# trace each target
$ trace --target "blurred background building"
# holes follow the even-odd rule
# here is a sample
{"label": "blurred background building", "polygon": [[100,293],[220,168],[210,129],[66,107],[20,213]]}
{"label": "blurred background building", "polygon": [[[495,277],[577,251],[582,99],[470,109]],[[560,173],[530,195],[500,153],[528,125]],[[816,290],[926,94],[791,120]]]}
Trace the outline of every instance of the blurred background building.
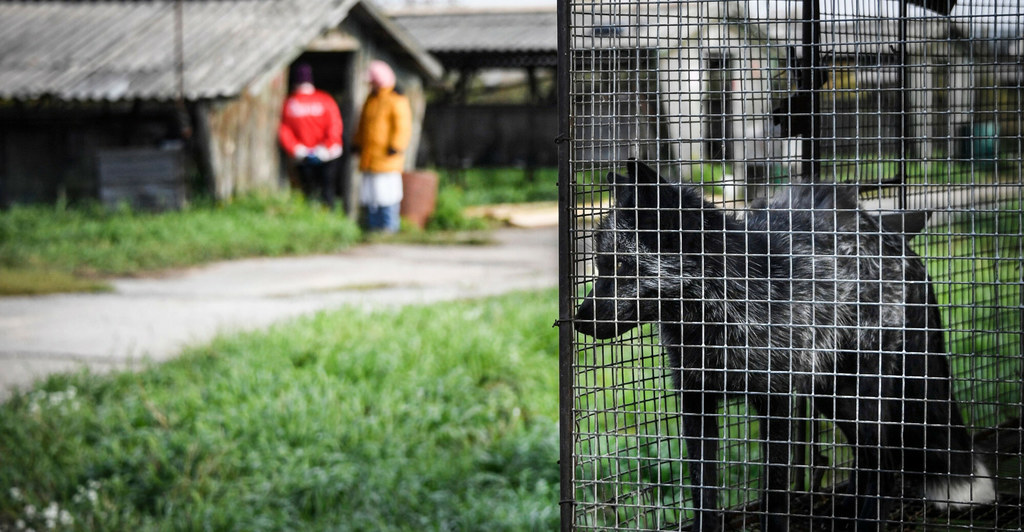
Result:
{"label": "blurred background building", "polygon": [[[303,61],[313,65],[317,85],[337,98],[350,136],[357,121],[357,112],[369,89],[364,74],[371,59],[383,59],[392,65],[414,111],[413,150],[418,144],[426,103],[426,87],[440,79],[443,67],[373,3],[360,0],[292,0],[281,2],[192,0],[176,2],[0,2],[0,145],[0,205],[98,198],[110,204],[126,201],[140,208],[172,208],[183,203],[187,188],[204,191],[220,199],[255,189],[279,187],[285,171],[275,135],[292,63]],[[343,160],[343,177],[352,173],[354,159]]]}

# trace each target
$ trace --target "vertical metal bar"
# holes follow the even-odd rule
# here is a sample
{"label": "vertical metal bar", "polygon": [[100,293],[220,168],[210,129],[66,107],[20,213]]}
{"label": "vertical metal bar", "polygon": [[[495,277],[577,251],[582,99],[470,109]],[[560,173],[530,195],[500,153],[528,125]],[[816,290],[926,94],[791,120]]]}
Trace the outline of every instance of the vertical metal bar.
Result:
{"label": "vertical metal bar", "polygon": [[[801,70],[798,80],[798,94],[793,98],[803,100],[803,105],[791,105],[790,112],[807,113],[805,117],[787,117],[790,121],[804,125],[803,130],[792,132],[802,134],[801,153],[801,182],[816,182],[821,180],[820,167],[820,143],[818,136],[820,111],[819,106],[818,90],[821,85],[819,80],[820,14],[819,0],[803,0],[802,7],[803,22],[801,35],[802,47]],[[796,425],[800,441],[794,445],[794,451],[797,455],[795,462],[801,478],[797,489],[802,490],[805,486],[810,492],[817,488],[813,482],[813,475],[810,484],[803,484],[804,469],[800,466],[809,463],[813,471],[815,465],[813,455],[815,448],[813,444],[817,436],[816,431],[809,433],[809,429],[813,431],[818,427],[813,423],[797,422]],[[802,419],[808,415],[813,416],[807,400],[801,400],[796,402]]]}
{"label": "vertical metal bar", "polygon": [[[1018,339],[1019,351],[1017,363],[1019,375],[1024,376],[1024,241],[1024,235],[1020,234],[1024,231],[1024,194],[1019,188],[1015,195],[1017,210],[1017,241],[1015,247],[1017,263],[1016,288],[1018,292],[1018,306],[1015,310],[1018,316],[1018,327],[1016,331]],[[1018,114],[1013,120],[1016,124],[1017,130],[1015,141],[1016,147],[1016,159],[1011,161],[1017,165],[1013,171],[1015,175],[1017,185],[1022,184],[1022,176],[1024,149],[1022,145],[1022,134],[1024,130],[1022,126],[1021,115]],[[1017,420],[1018,438],[1024,438],[1024,387],[1024,383],[1020,383],[1017,398]],[[1016,88],[1018,102],[1024,101],[1024,83],[1019,81]],[[1018,527],[1022,524],[1019,516]]]}
{"label": "vertical metal bar", "polygon": [[910,121],[907,115],[910,104],[910,99],[908,82],[907,53],[907,26],[908,22],[907,5],[907,0],[900,0],[900,17],[898,31],[899,74],[901,95],[900,100],[900,134],[899,187],[899,200],[898,207],[901,212],[907,208],[907,158],[912,155],[911,142],[912,134]]}
{"label": "vertical metal bar", "polygon": [[570,134],[570,117],[571,103],[569,94],[570,54],[569,50],[571,17],[570,8],[571,0],[559,0],[557,6],[558,33],[557,38],[558,56],[557,69],[558,149],[559,243],[559,404],[560,523],[562,532],[570,532],[573,528],[574,515],[573,458],[574,424],[572,407],[573,401],[573,362],[574,356],[572,319],[573,315],[573,288],[570,275],[572,269],[570,247],[573,243],[570,232],[573,221],[573,201],[569,160],[571,151]]}
{"label": "vertical metal bar", "polygon": [[803,49],[800,98],[806,98],[806,112],[810,115],[800,122],[806,124],[805,131],[803,131],[802,153],[804,178],[809,182],[820,180],[820,143],[817,132],[820,128],[820,113],[818,91],[821,85],[819,49],[820,45],[820,13],[819,0],[803,0],[802,9],[803,19],[801,39]]}

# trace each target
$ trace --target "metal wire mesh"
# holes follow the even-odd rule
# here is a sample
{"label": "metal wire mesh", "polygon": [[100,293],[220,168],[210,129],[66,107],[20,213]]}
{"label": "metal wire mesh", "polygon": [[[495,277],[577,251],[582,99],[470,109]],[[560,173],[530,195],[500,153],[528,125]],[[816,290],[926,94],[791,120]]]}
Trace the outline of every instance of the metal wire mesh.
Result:
{"label": "metal wire mesh", "polygon": [[776,1],[560,0],[563,249],[562,318],[562,362],[563,530],[769,529],[774,530],[1021,529],[1024,341],[1024,129],[1024,4],[1019,0],[820,0]]}

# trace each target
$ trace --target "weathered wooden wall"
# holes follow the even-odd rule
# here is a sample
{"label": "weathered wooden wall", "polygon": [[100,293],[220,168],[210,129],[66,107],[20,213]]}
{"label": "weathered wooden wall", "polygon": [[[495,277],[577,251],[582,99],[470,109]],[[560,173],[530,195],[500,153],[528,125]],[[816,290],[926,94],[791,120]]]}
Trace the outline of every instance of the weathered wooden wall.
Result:
{"label": "weathered wooden wall", "polygon": [[434,104],[429,107],[424,120],[423,137],[416,160],[422,165],[449,168],[462,168],[470,166],[502,166],[533,167],[557,165],[557,146],[554,141],[557,135],[558,116],[556,107],[539,105],[457,105]]}
{"label": "weathered wooden wall", "polygon": [[200,105],[198,113],[200,122],[197,141],[204,144],[208,167],[211,174],[214,195],[219,199],[225,199],[237,194],[262,189],[277,189],[280,181],[280,153],[277,142],[277,131],[281,110],[286,94],[286,71],[282,70],[253,86],[234,99],[208,102]]}

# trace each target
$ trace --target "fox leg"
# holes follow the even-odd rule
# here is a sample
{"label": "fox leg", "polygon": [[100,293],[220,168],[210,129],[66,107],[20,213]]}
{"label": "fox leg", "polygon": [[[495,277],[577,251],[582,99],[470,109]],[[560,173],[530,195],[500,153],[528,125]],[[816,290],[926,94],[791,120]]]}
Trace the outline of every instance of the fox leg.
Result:
{"label": "fox leg", "polygon": [[[882,468],[887,466],[887,454],[893,451],[883,448],[890,444],[885,437],[882,419],[887,418],[881,410],[887,403],[881,399],[881,378],[876,375],[861,375],[842,379],[837,391],[839,397],[835,399],[835,421],[855,450],[856,458],[855,467],[850,476],[850,493],[854,496],[839,507],[847,506],[846,512],[840,510],[840,517],[856,507],[856,531],[861,532],[872,532],[885,529],[882,520],[887,516],[889,505],[882,484],[883,475]],[[842,502],[843,497],[839,497],[837,503]]]}
{"label": "fox leg", "polygon": [[719,430],[717,417],[718,401],[709,394],[694,392],[685,392],[681,395],[683,430],[689,464],[689,469],[695,519],[692,531],[721,531],[721,518],[717,511],[717,501],[718,483],[717,479]]}
{"label": "fox leg", "polygon": [[815,408],[827,419],[833,421],[847,439],[847,443],[855,450],[855,463],[849,478],[847,490],[836,493],[834,504],[835,518],[841,521],[856,520],[855,529],[860,532],[874,531],[883,529],[881,518],[887,515],[888,503],[883,499],[881,486],[883,461],[882,452],[883,433],[878,417],[882,403],[878,398],[869,396],[877,393],[870,390],[869,377],[845,377],[840,379],[835,396],[815,398]]}
{"label": "fox leg", "polygon": [[762,531],[787,531],[789,527],[790,513],[789,500],[790,486],[789,477],[791,464],[792,434],[792,402],[790,396],[785,394],[771,394],[763,401],[761,423],[764,452],[766,459],[766,488],[762,501],[763,516],[762,523]]}

